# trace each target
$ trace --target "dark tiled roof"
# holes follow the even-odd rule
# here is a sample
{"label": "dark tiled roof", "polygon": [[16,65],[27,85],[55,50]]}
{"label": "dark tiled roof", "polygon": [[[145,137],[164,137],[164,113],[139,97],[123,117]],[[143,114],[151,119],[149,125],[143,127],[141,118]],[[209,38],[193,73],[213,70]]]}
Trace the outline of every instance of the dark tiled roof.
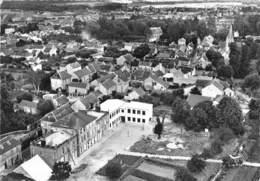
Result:
{"label": "dark tiled roof", "polygon": [[134,89],[135,92],[141,96],[145,95],[145,91],[140,87],[138,89]]}
{"label": "dark tiled roof", "polygon": [[199,87],[204,87],[208,86],[211,82],[211,80],[198,79],[197,81],[196,79],[196,86]]}
{"label": "dark tiled roof", "polygon": [[63,105],[69,102],[69,101],[66,96],[62,95],[60,97],[56,98],[56,100],[59,105]]}
{"label": "dark tiled roof", "polygon": [[87,88],[87,84],[86,83],[78,82],[72,82],[68,84],[68,87],[72,87],[83,88]]}
{"label": "dark tiled roof", "polygon": [[206,101],[210,101],[212,99],[209,97],[202,96],[200,95],[190,94],[188,98],[187,99],[188,104],[192,107],[193,107],[202,102]]}
{"label": "dark tiled roof", "polygon": [[66,71],[63,71],[59,72],[59,75],[62,80],[65,80],[71,78],[71,75]]}
{"label": "dark tiled roof", "polygon": [[155,75],[151,75],[150,77],[156,82],[162,85],[167,88],[169,85],[168,83],[159,78]]}
{"label": "dark tiled roof", "polygon": [[59,121],[53,124],[52,126],[57,127],[70,128],[78,130],[85,127],[87,125],[93,121],[97,119],[98,118],[87,114],[87,112],[85,111],[78,111],[80,112],[75,112],[71,114]]}
{"label": "dark tiled roof", "polygon": [[86,68],[82,69],[79,70],[74,72],[74,74],[78,76],[80,78],[81,78],[87,75],[91,74],[91,72]]}
{"label": "dark tiled roof", "polygon": [[20,107],[24,107],[37,108],[37,103],[25,100],[22,100],[19,105]]}
{"label": "dark tiled roof", "polygon": [[130,73],[125,70],[123,71],[119,70],[115,72],[118,76],[118,78],[124,81],[125,82],[127,82],[128,81],[130,77]]}
{"label": "dark tiled roof", "polygon": [[5,137],[0,140],[0,153],[1,155],[12,149],[21,144],[20,141],[13,138],[9,136]]}
{"label": "dark tiled roof", "polygon": [[107,89],[109,89],[115,86],[116,86],[116,84],[113,80],[109,79],[108,79],[101,84]]}
{"label": "dark tiled roof", "polygon": [[184,74],[188,73],[193,71],[193,68],[191,67],[185,66],[181,66],[179,67]]}
{"label": "dark tiled roof", "polygon": [[73,112],[74,112],[69,103],[66,104],[60,107],[49,113],[42,118],[41,117],[41,121],[54,122],[61,120],[63,117],[67,116]]}
{"label": "dark tiled roof", "polygon": [[151,73],[148,71],[140,69],[136,70],[133,74],[133,77],[137,80],[143,81],[150,76]]}

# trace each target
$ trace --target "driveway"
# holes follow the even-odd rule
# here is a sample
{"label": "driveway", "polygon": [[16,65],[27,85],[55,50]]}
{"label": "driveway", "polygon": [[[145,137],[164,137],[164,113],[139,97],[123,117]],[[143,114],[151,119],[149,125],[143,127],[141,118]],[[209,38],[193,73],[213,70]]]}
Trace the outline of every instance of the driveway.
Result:
{"label": "driveway", "polygon": [[117,154],[124,152],[144,135],[148,135],[152,133],[153,125],[151,124],[144,126],[140,125],[136,125],[126,124],[122,123],[121,125],[108,136],[104,138],[85,153],[76,161],[77,166],[84,163],[88,165],[87,168],[79,173],[73,174],[71,176],[68,180],[71,181],[103,181],[107,180],[105,177],[94,174],[108,162],[107,161],[111,159]]}

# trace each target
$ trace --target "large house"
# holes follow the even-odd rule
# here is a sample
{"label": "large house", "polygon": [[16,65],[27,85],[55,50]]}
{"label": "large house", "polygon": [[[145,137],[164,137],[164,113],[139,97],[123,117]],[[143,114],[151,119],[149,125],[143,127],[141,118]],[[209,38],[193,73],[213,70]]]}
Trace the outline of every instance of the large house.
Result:
{"label": "large house", "polygon": [[68,84],[68,92],[70,96],[86,96],[88,92],[89,88],[89,84],[88,83],[76,82],[72,82]]}
{"label": "large house", "polygon": [[78,157],[77,146],[77,139],[76,132],[73,130],[66,129],[61,131],[51,133],[37,140],[33,141],[30,147],[30,151],[32,156],[34,155],[38,155],[42,157],[48,164],[48,165],[52,166],[56,163],[54,162],[63,161],[74,161],[74,159]]}
{"label": "large house", "polygon": [[59,131],[59,132],[65,129],[74,130],[76,131],[77,137],[77,145],[76,145],[78,156],[88,149],[93,145],[105,135],[107,130],[108,130],[109,120],[108,113],[104,112],[86,111],[77,111],[79,112],[74,112],[65,117],[59,121],[56,122],[51,125],[51,129],[54,131]]}
{"label": "large house", "polygon": [[139,102],[132,101],[130,102],[126,102],[122,100],[116,99],[110,99],[100,104],[100,109],[109,113],[109,125],[110,127],[114,127],[118,125],[120,121],[121,122],[125,122],[139,124],[147,124],[152,119],[153,113],[153,105],[151,104]]}
{"label": "large house", "polygon": [[18,108],[23,111],[30,114],[37,114],[38,112],[37,103],[25,100],[23,100],[18,104]]}
{"label": "large house", "polygon": [[169,85],[168,83],[154,75],[150,75],[149,77],[144,80],[144,86],[146,90],[151,90],[166,91],[168,89]]}
{"label": "large house", "polygon": [[55,90],[61,89],[65,90],[67,85],[71,82],[71,77],[73,76],[66,71],[62,71],[60,72],[56,72],[53,76],[52,75],[50,79],[51,81],[51,86],[52,90],[53,90],[57,91]]}
{"label": "large house", "polygon": [[0,172],[6,169],[11,168],[21,161],[22,159],[21,142],[18,140],[10,136],[9,136],[2,138],[0,141]]}
{"label": "large house", "polygon": [[113,91],[116,91],[117,89],[117,85],[112,79],[108,79],[103,82],[99,83],[99,91],[104,95],[111,95]]}

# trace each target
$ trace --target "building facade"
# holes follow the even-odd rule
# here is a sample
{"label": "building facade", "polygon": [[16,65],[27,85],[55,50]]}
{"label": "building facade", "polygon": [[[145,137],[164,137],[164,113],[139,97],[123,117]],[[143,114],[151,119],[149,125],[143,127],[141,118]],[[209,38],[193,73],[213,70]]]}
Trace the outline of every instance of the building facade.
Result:
{"label": "building facade", "polygon": [[14,166],[22,160],[21,142],[18,140],[9,136],[5,137],[0,140],[0,172],[6,169],[12,168]]}

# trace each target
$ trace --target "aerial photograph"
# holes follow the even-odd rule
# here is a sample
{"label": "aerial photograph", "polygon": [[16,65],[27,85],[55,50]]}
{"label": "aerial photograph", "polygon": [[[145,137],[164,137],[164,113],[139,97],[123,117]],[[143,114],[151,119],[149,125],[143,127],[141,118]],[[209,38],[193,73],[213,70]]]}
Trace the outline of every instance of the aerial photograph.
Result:
{"label": "aerial photograph", "polygon": [[0,95],[0,181],[260,181],[260,0],[0,0],[0,84],[1,88]]}

